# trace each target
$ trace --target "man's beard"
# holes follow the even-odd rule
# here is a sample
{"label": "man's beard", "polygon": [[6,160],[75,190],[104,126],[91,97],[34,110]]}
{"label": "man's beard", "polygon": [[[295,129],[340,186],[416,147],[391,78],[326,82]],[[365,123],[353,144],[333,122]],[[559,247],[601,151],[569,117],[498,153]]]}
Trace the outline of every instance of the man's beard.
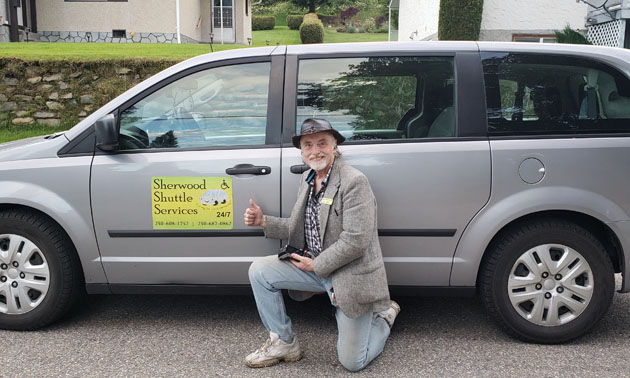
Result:
{"label": "man's beard", "polygon": [[[318,153],[320,154],[311,154],[303,159],[308,166],[312,169],[316,171],[320,171],[326,168],[332,157],[323,153]],[[312,159],[317,157],[322,157],[322,159],[317,161],[312,161]]]}

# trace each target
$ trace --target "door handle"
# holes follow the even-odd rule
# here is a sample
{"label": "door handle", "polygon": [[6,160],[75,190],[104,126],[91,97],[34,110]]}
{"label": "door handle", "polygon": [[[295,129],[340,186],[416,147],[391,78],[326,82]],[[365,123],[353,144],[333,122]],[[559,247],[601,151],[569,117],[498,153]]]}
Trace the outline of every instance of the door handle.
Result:
{"label": "door handle", "polygon": [[266,175],[271,173],[271,168],[267,166],[255,166],[251,164],[238,164],[233,167],[226,169],[226,173],[230,175],[246,174],[261,175]]}
{"label": "door handle", "polygon": [[302,165],[294,165],[290,167],[290,172],[294,174],[301,174],[311,168],[309,166],[305,164],[300,164]]}

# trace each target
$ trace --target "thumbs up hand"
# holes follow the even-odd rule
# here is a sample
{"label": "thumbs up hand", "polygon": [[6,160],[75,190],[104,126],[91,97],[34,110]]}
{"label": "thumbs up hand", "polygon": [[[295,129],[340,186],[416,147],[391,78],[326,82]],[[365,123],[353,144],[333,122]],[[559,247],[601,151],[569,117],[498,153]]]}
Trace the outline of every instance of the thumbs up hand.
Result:
{"label": "thumbs up hand", "polygon": [[264,216],[260,207],[256,205],[252,199],[249,200],[250,207],[245,210],[244,217],[244,221],[247,226],[258,226],[265,227],[265,220]]}

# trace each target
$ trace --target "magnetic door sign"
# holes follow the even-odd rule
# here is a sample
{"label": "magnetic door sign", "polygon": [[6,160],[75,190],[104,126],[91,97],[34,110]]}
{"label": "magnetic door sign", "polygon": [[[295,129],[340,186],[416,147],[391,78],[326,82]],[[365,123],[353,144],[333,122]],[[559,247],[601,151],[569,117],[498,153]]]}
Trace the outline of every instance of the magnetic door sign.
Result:
{"label": "magnetic door sign", "polygon": [[152,177],[151,185],[153,229],[233,229],[233,212],[232,179],[228,177]]}

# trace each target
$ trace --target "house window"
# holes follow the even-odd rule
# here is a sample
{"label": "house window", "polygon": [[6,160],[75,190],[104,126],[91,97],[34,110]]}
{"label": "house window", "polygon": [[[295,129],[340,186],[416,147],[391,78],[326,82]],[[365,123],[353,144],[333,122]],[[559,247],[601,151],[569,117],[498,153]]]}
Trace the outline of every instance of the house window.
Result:
{"label": "house window", "polygon": [[[233,26],[232,22],[233,18],[232,16],[233,10],[233,4],[232,0],[214,0],[213,19],[213,26],[216,28],[232,28]],[[222,20],[222,25],[220,24]]]}
{"label": "house window", "polygon": [[123,30],[118,29],[114,29],[113,31],[112,29],[112,37],[115,38],[126,38],[126,30],[122,29]]}
{"label": "house window", "polygon": [[512,40],[514,42],[520,42],[541,43],[556,43],[557,41],[555,36],[553,35],[513,35]]}

